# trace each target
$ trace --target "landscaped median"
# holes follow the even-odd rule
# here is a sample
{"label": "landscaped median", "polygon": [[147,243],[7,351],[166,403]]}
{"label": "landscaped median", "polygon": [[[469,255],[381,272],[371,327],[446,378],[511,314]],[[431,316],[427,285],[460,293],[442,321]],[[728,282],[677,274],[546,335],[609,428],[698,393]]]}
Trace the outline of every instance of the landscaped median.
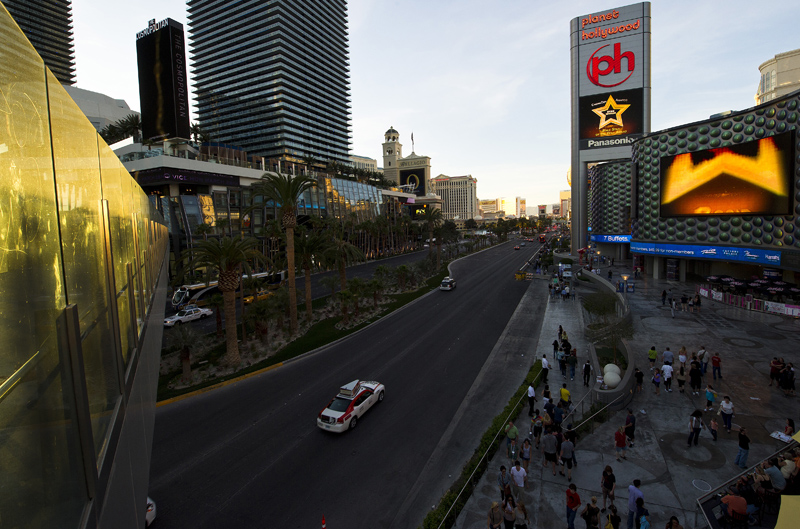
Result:
{"label": "landscaped median", "polygon": [[483,436],[473,455],[463,468],[461,474],[440,500],[438,506],[427,514],[421,526],[425,529],[436,529],[440,527],[451,527],[455,522],[461,510],[472,493],[476,485],[488,467],[488,463],[494,455],[505,438],[504,428],[508,421],[516,418],[525,404],[527,395],[527,388],[533,380],[535,388],[539,384],[541,371],[541,361],[536,361],[519,388],[511,398],[502,412],[495,417]]}
{"label": "landscaped median", "polygon": [[[237,379],[276,367],[287,361],[339,340],[360,330],[372,323],[437,288],[445,275],[443,271],[426,280],[417,290],[384,296],[391,301],[380,306],[379,312],[370,315],[354,325],[346,328],[338,328],[337,324],[342,320],[342,316],[336,316],[319,321],[313,325],[304,333],[268,357],[223,376],[213,377],[193,385],[179,388],[171,388],[169,384],[181,374],[179,370],[160,375],[157,402],[171,400],[184,395],[211,389]],[[204,362],[220,362],[225,352],[225,342],[223,341],[211,349],[205,356]],[[315,300],[314,305],[327,303],[327,297]]]}

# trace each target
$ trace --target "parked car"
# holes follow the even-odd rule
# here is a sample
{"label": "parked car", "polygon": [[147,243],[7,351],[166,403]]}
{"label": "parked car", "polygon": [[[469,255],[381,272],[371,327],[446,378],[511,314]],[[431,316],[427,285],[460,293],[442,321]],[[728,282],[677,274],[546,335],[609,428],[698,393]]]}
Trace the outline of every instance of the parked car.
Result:
{"label": "parked car", "polygon": [[318,415],[317,426],[321,429],[338,433],[355,428],[358,420],[375,404],[383,401],[385,393],[384,385],[375,381],[366,381],[354,380],[339,389],[338,393]]}
{"label": "parked car", "polygon": [[445,277],[442,281],[440,286],[439,289],[442,290],[448,291],[452,290],[456,288],[456,280],[450,277]]}
{"label": "parked car", "polygon": [[209,309],[196,307],[194,308],[190,308],[184,309],[175,314],[164,319],[164,327],[171,327],[177,324],[185,323],[196,320],[205,318],[212,315],[214,313]]}

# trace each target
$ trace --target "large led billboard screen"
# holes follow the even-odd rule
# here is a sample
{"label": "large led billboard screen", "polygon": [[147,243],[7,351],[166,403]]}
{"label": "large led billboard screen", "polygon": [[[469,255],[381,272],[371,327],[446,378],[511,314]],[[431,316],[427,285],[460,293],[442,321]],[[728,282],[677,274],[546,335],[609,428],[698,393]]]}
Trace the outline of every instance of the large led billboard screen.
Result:
{"label": "large led billboard screen", "polygon": [[662,157],[660,161],[661,184],[660,217],[720,215],[786,215],[792,213],[793,131],[733,146]]}
{"label": "large led billboard screen", "polygon": [[580,149],[589,149],[619,145],[627,145],[642,136],[644,111],[643,100],[643,89],[634,89],[581,97],[579,103]]}
{"label": "large led billboard screen", "polygon": [[147,28],[137,34],[137,51],[142,131],[144,139],[156,141],[171,138],[189,138],[189,119],[188,86],[186,70],[186,56],[183,25],[169,18],[158,22],[151,20]]}
{"label": "large led billboard screen", "polygon": [[411,192],[418,196],[425,196],[427,192],[425,178],[425,167],[421,167],[414,169],[406,169],[400,171],[400,185],[414,185],[413,189]]}

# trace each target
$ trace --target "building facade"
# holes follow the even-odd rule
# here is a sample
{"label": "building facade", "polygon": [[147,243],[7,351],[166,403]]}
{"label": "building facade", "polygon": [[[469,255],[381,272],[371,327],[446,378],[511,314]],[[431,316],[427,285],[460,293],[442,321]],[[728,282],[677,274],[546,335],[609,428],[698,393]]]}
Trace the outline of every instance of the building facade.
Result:
{"label": "building facade", "polygon": [[284,159],[299,159],[310,156],[320,161],[349,162],[350,128],[350,85],[347,5],[345,0],[316,1],[282,0],[243,3],[236,0],[188,0],[189,46],[193,63],[198,122],[213,141],[238,146],[255,156]]}
{"label": "building facade", "polygon": [[139,113],[130,109],[127,103],[121,99],[115,99],[109,96],[95,92],[78,88],[74,86],[64,85],[67,92],[96,129],[99,131],[105,127],[125,118],[129,115],[139,115]]}
{"label": "building facade", "polygon": [[479,207],[482,212],[484,216],[490,213],[495,213],[501,209],[498,204],[498,199],[480,199],[479,202]]}
{"label": "building facade", "polygon": [[444,220],[452,220],[459,219],[465,221],[479,216],[477,192],[477,180],[470,175],[450,177],[445,175],[440,175],[431,179],[431,186],[434,193],[442,198],[442,212]]}
{"label": "building facade", "polygon": [[783,96],[796,90],[800,89],[800,49],[779,54],[759,66],[760,76],[759,86],[755,99],[757,104],[761,104]]}
{"label": "building facade", "polygon": [[71,0],[2,0],[2,3],[41,57],[45,64],[62,84],[71,85],[75,84],[75,56],[73,36]]}
{"label": "building facade", "polygon": [[354,168],[373,172],[378,172],[377,160],[364,156],[350,155],[349,158],[351,164]]}

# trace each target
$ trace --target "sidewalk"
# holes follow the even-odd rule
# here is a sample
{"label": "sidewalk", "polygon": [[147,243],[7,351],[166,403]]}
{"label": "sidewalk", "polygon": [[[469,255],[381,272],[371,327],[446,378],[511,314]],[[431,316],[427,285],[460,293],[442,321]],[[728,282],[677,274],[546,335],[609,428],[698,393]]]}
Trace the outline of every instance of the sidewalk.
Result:
{"label": "sidewalk", "polygon": [[[786,398],[777,388],[769,387],[769,362],[773,356],[782,356],[788,362],[798,362],[796,337],[800,322],[787,317],[742,311],[704,299],[701,313],[677,312],[672,318],[668,307],[661,305],[661,290],[672,288],[675,294],[694,292],[694,284],[644,278],[635,281],[636,293],[628,293],[636,334],[630,342],[635,352],[637,366],[645,372],[644,392],[636,395],[631,405],[637,417],[635,448],[628,450],[627,461],[616,463],[613,449],[613,433],[624,421],[626,412],[617,412],[591,435],[578,439],[576,455],[579,464],[573,471],[573,478],[584,506],[595,495],[601,508],[600,478],[604,467],[610,464],[617,478],[617,506],[624,528],[627,514],[627,489],[634,479],[639,479],[653,527],[661,527],[675,514],[686,529],[702,527],[706,524],[697,508],[696,500],[708,486],[714,487],[741,472],[733,463],[738,447],[736,431],[740,425],[748,428],[751,444],[748,465],[753,465],[784,445],[768,435],[775,430],[783,430],[786,418],[799,419],[796,398]],[[679,393],[674,383],[672,393],[653,394],[646,352],[653,344],[660,353],[668,346],[675,354],[684,345],[690,353],[703,346],[722,357],[722,380],[713,381],[710,369],[706,377],[721,397],[729,394],[735,406],[734,427],[729,435],[720,424],[718,441],[714,442],[707,430],[703,430],[699,447],[687,448],[688,418],[692,411],[705,408],[705,397]],[[543,471],[541,453],[535,450],[529,466],[528,489],[521,494],[530,514],[529,527],[546,529],[566,527],[565,504],[566,478]],[[536,351],[538,359],[545,353],[552,359],[552,342],[560,324],[568,332],[570,341],[578,349],[580,367],[584,362],[587,348],[579,302],[586,290],[580,290],[577,301],[552,300],[548,303]],[[495,456],[454,526],[465,529],[484,529],[490,504],[500,499],[497,477],[500,465],[511,467],[502,448]],[[575,403],[586,393],[577,376],[575,381],[567,381]],[[629,261],[612,267],[613,281],[619,281],[621,273],[631,274],[631,265]],[[551,371],[551,391],[563,381],[557,369]],[[703,413],[706,424],[716,415],[716,411]],[[527,407],[520,417],[519,426],[527,422]],[[603,267],[601,274],[606,278],[609,267]],[[583,527],[584,522],[578,519],[576,527]]]}

